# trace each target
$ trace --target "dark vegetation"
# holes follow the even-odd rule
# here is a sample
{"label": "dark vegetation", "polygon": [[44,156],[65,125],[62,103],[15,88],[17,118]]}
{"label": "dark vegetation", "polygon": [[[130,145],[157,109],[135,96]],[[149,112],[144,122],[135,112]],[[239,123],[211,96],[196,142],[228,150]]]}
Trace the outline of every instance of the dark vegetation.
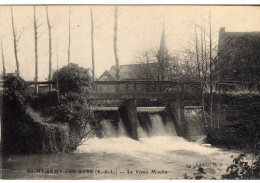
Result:
{"label": "dark vegetation", "polygon": [[[238,95],[230,94],[223,94],[218,96],[214,96],[214,104],[213,125],[211,125],[207,115],[209,110],[208,107],[209,100],[207,96],[205,97],[206,101],[205,109],[206,115],[205,113],[206,118],[202,126],[203,129],[206,136],[206,141],[215,146],[230,149],[236,149],[242,152],[238,157],[231,157],[233,160],[232,164],[227,167],[226,173],[222,175],[221,179],[244,179],[242,180],[260,179],[260,114],[259,95],[254,95],[242,94]],[[191,176],[184,174],[184,179],[209,179],[202,167],[195,167],[195,173]],[[210,179],[217,179],[213,177]]]}
{"label": "dark vegetation", "polygon": [[[230,156],[233,158],[232,164],[228,166],[226,170],[226,174],[223,174],[221,177],[222,180],[249,180],[260,179],[260,160],[259,156],[257,157],[252,156],[252,162],[247,162],[249,161],[244,160],[246,154],[242,153],[237,157]],[[217,178],[213,177],[210,177],[212,178],[207,177],[207,172],[200,166],[195,167],[189,166],[186,168],[191,168],[195,169],[195,171],[192,176],[191,176],[186,173],[183,176],[184,179],[193,179],[197,180],[206,179],[210,179],[212,180]]]}
{"label": "dark vegetation", "polygon": [[[235,148],[240,149],[247,150],[247,152],[253,152],[255,148],[260,148],[260,123],[259,125],[260,117],[260,96],[258,95],[253,96],[245,95],[232,95],[222,95],[215,98],[214,106],[213,110],[215,111],[213,115],[214,122],[212,126],[206,122],[203,126],[204,131],[207,137],[207,141],[212,144],[218,146],[222,146],[230,148]],[[207,107],[205,110],[207,111]]]}
{"label": "dark vegetation", "polygon": [[11,77],[6,79],[4,84],[5,90],[3,94],[3,125],[2,123],[3,131],[2,141],[3,149],[3,154],[6,155],[14,153],[47,153],[65,151],[68,145],[68,128],[66,125],[62,125],[47,123],[39,116],[32,111],[28,105],[28,100],[29,96],[26,91],[27,91],[27,87],[25,81],[19,77]]}
{"label": "dark vegetation", "polygon": [[93,114],[90,109],[91,105],[91,102],[88,97],[91,89],[91,79],[87,71],[75,65],[71,64],[70,66],[66,66],[54,73],[53,80],[56,91],[36,96],[27,92],[27,87],[25,81],[19,77],[11,77],[5,80],[4,86],[5,90],[3,97],[4,108],[3,111],[3,150],[5,154],[16,153],[49,153],[75,150],[82,140],[94,134],[94,133],[99,134],[99,126],[95,119]]}

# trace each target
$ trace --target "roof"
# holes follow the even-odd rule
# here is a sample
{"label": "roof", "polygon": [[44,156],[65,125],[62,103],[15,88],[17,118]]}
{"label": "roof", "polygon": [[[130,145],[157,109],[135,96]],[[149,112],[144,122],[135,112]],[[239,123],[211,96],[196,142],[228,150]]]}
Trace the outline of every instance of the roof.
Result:
{"label": "roof", "polygon": [[[133,80],[146,79],[146,75],[143,71],[145,67],[150,67],[148,68],[154,69],[156,68],[158,63],[149,63],[147,64],[135,64],[121,65],[120,68],[120,72],[119,74],[120,80]],[[107,70],[102,74],[98,80],[116,80],[116,66],[112,66],[110,70]]]}

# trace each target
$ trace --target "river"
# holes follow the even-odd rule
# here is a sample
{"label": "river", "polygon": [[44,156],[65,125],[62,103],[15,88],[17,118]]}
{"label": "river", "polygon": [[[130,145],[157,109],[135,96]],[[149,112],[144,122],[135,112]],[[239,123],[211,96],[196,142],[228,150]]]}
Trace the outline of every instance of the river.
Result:
{"label": "river", "polygon": [[153,127],[147,131],[138,126],[138,133],[139,141],[129,138],[120,120],[119,128],[115,129],[110,121],[105,120],[101,121],[104,129],[104,138],[89,138],[72,153],[44,154],[14,155],[10,156],[4,165],[2,173],[3,179],[169,179],[184,179],[184,174],[194,177],[193,173],[195,173],[198,166],[203,167],[205,174],[202,175],[209,179],[213,177],[218,179],[225,173],[227,166],[232,163],[231,155],[236,155],[237,152],[225,150],[213,147],[209,144],[203,144],[204,137],[199,127],[199,118],[195,112],[186,113],[186,118],[190,125],[190,138],[186,139],[177,136],[173,124],[169,119],[165,125],[160,116],[155,114],[149,116]]}

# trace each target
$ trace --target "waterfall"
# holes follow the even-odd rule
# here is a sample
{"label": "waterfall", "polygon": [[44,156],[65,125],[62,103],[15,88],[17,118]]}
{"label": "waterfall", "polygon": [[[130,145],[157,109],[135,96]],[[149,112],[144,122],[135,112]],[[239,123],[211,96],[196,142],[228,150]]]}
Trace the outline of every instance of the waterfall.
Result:
{"label": "waterfall", "polygon": [[103,136],[106,137],[117,137],[117,128],[116,130],[115,126],[112,125],[111,121],[107,120],[102,120],[101,122],[102,126]]}
{"label": "waterfall", "polygon": [[[158,136],[176,136],[176,132],[173,124],[171,120],[167,120],[166,122],[163,122],[162,118],[160,115],[156,114],[149,114],[147,113],[149,121],[151,122],[151,126],[150,126],[145,129],[140,124],[140,122],[138,122],[137,132],[139,138],[149,137]],[[122,137],[128,137],[127,131],[126,130],[121,119],[120,118],[119,122],[112,123],[110,120],[102,120],[101,124],[102,124],[103,135],[105,138]]]}
{"label": "waterfall", "polygon": [[152,124],[152,128],[150,134],[150,136],[171,136],[176,135],[176,132],[172,121],[166,121],[166,123],[165,125],[161,117],[162,116],[156,115],[150,115],[150,119]]}
{"label": "waterfall", "polygon": [[199,136],[204,135],[202,128],[202,126],[201,119],[202,121],[201,110],[199,109],[186,109],[185,112],[185,116],[187,123],[188,121],[187,129],[188,127],[187,131],[188,131],[190,136]]}
{"label": "waterfall", "polygon": [[118,126],[117,133],[118,137],[123,136],[128,136],[128,135],[124,126],[121,117],[120,120],[118,124]]}

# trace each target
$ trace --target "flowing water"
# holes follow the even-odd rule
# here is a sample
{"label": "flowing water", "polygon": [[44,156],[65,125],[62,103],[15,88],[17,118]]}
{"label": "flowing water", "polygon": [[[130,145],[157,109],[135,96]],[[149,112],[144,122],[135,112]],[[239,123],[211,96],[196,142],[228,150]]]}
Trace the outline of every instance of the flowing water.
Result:
{"label": "flowing water", "polygon": [[154,114],[149,116],[151,123],[150,128],[145,130],[139,124],[138,131],[139,142],[129,138],[121,120],[119,121],[117,129],[109,120],[103,120],[102,123],[104,134],[104,138],[93,138],[86,140],[74,153],[65,153],[38,155],[40,154],[28,155],[19,155],[11,156],[7,162],[3,171],[3,178],[6,179],[183,179],[184,174],[194,177],[193,173],[195,173],[198,166],[202,166],[206,173],[203,177],[212,178],[220,178],[232,160],[229,156],[237,154],[235,152],[227,151],[217,148],[212,147],[208,144],[203,144],[203,136],[199,127],[199,118],[194,111],[186,114],[189,125],[189,132],[193,140],[188,140],[177,136],[173,123],[168,118],[164,123],[159,115]]}

